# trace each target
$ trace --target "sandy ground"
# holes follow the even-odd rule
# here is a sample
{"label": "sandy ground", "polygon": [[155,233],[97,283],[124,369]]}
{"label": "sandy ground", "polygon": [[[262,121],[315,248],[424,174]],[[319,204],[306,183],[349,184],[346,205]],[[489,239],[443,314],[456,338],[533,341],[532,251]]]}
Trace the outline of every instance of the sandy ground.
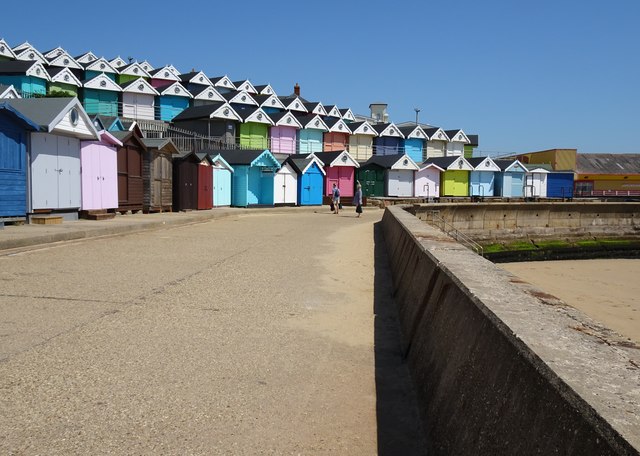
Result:
{"label": "sandy ground", "polygon": [[572,306],[579,309],[603,325],[640,344],[640,259],[605,259],[601,260],[579,260],[509,263],[498,265],[545,291],[556,296]]}

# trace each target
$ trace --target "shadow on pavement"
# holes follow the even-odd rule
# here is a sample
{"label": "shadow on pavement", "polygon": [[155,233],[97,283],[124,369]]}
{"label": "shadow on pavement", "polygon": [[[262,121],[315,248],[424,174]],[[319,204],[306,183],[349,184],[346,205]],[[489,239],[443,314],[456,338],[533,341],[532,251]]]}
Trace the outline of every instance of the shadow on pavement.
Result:
{"label": "shadow on pavement", "polygon": [[378,455],[383,456],[414,456],[426,454],[426,445],[418,410],[415,393],[407,365],[401,357],[400,332],[396,306],[393,300],[392,279],[381,223],[374,224],[373,232],[375,245],[374,255],[375,273],[374,281],[375,345],[375,372],[377,403]]}

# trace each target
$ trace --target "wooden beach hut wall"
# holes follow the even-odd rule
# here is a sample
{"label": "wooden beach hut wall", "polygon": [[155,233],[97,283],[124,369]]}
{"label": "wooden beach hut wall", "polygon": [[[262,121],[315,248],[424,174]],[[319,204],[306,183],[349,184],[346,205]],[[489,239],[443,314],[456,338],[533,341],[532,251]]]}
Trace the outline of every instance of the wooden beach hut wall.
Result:
{"label": "wooden beach hut wall", "polygon": [[191,90],[189,90],[193,97],[191,105],[194,106],[200,106],[208,104],[215,103],[219,102],[226,103],[226,101],[217,91],[213,86],[191,85]]}
{"label": "wooden beach hut wall", "polygon": [[119,68],[118,69],[118,74],[116,78],[116,82],[120,85],[123,86],[127,83],[140,80],[141,78],[148,82],[151,80],[151,76],[139,63],[135,62]]}
{"label": "wooden beach hut wall", "polygon": [[500,172],[500,169],[490,157],[479,157],[475,158],[466,158],[473,168],[470,174],[469,179],[470,188],[469,192],[469,196],[476,197],[490,197],[494,196],[495,178],[495,173]]}
{"label": "wooden beach hut wall", "polygon": [[523,197],[524,193],[524,180],[527,170],[523,164],[518,160],[504,160],[495,160],[496,165],[500,168],[500,172],[496,173],[496,177],[494,190],[495,196],[519,198]]}
{"label": "wooden beach hut wall", "polygon": [[155,101],[157,96],[159,96],[159,92],[154,88],[145,80],[141,78],[124,83],[122,86],[122,117],[134,119],[155,120],[156,105]]}
{"label": "wooden beach hut wall", "polygon": [[213,207],[223,207],[230,206],[232,201],[231,195],[232,187],[232,173],[234,172],[234,168],[219,154],[215,151],[208,150],[208,152],[211,158],[213,171]]}
{"label": "wooden beach hut wall", "polygon": [[273,94],[274,95],[253,95],[252,97],[264,111],[268,114],[270,114],[285,111],[285,107],[284,105],[277,96]]}
{"label": "wooden beach hut wall", "polygon": [[402,151],[402,142],[404,138],[403,134],[395,124],[391,123],[381,123],[379,124],[374,124],[373,127],[378,135],[374,139],[374,155],[396,155]]}
{"label": "wooden beach hut wall", "polygon": [[81,210],[86,211],[91,211],[115,209],[118,207],[118,184],[117,161],[117,148],[122,146],[122,142],[105,130],[99,132],[99,139],[94,141],[82,141],[80,155],[82,199]]}
{"label": "wooden beach hut wall", "polygon": [[106,116],[117,117],[119,114],[119,96],[123,89],[105,74],[100,74],[92,79],[84,82],[82,92],[83,105],[88,114],[93,115],[97,114]]}
{"label": "wooden beach hut wall", "polygon": [[27,211],[27,150],[30,132],[39,130],[39,124],[29,119],[14,108],[7,101],[1,101],[0,106],[0,224],[5,219],[22,218],[26,217]]}
{"label": "wooden beach hut wall", "polygon": [[67,217],[73,219],[77,218],[77,211],[81,206],[81,185],[80,140],[99,140],[98,133],[77,98],[31,98],[6,100],[14,108],[23,115],[39,125],[39,131],[31,133],[30,144],[30,212],[48,212],[55,211],[67,213]]}
{"label": "wooden beach hut wall", "polygon": [[51,80],[42,63],[31,61],[16,61],[8,61],[0,62],[0,83],[8,85],[13,85],[16,90],[20,93],[22,97],[27,97],[35,95],[46,95],[47,91],[47,82]]}
{"label": "wooden beach hut wall", "polygon": [[117,80],[118,70],[108,61],[103,57],[84,64],[84,80],[90,80],[102,74],[106,76],[114,82]]}
{"label": "wooden beach hut wall", "polygon": [[15,60],[16,60],[16,55],[8,44],[4,39],[0,39],[0,61]]}
{"label": "wooden beach hut wall", "polygon": [[280,167],[276,172],[274,178],[274,205],[279,206],[294,206],[298,204],[298,174],[292,164],[287,161],[289,154],[274,154],[280,165]]}
{"label": "wooden beach hut wall", "polygon": [[286,162],[291,165],[298,175],[297,186],[297,194],[298,204],[302,206],[311,205],[322,205],[323,199],[323,184],[325,173],[323,165],[319,159],[313,155],[309,155],[305,157],[298,156],[297,158],[289,156]]}
{"label": "wooden beach hut wall", "polygon": [[173,123],[178,127],[189,130],[204,136],[219,139],[219,146],[235,147],[236,143],[236,125],[243,120],[227,102],[213,102],[205,105],[191,107],[183,111],[173,119]]}
{"label": "wooden beach hut wall", "polygon": [[415,180],[414,195],[417,197],[427,198],[429,201],[433,198],[438,198],[440,195],[440,180],[441,174],[445,170],[434,163],[427,163],[419,164],[419,169],[415,173]]}
{"label": "wooden beach hut wall", "polygon": [[428,159],[423,165],[432,163],[445,170],[441,173],[440,182],[440,196],[463,197],[469,196],[469,180],[470,172],[474,170],[470,163],[462,156],[453,156],[451,157],[439,157]]}
{"label": "wooden beach hut wall", "polygon": [[426,159],[442,157],[446,156],[446,149],[449,139],[446,134],[441,128],[435,127],[429,128],[424,128],[425,133],[428,135],[428,139],[426,143]]}
{"label": "wooden beach hut wall", "polygon": [[313,153],[324,165],[324,169],[326,174],[325,179],[325,196],[330,197],[332,193],[333,184],[335,183],[339,189],[342,197],[351,197],[354,195],[355,179],[355,170],[360,167],[359,163],[345,150],[340,152],[329,152]]}
{"label": "wooden beach hut wall", "polygon": [[304,115],[294,114],[294,115],[303,128],[298,131],[297,142],[299,154],[305,154],[323,152],[323,139],[324,133],[330,129],[320,116],[311,114]]}
{"label": "wooden beach hut wall", "polygon": [[275,154],[277,153],[284,154],[295,154],[297,147],[296,140],[298,131],[302,126],[292,113],[288,112],[280,112],[268,115],[275,124],[269,129],[270,147],[270,151]]}
{"label": "wooden beach hut wall", "polygon": [[356,171],[356,179],[361,185],[362,192],[364,197],[381,197],[385,196],[385,167],[372,159],[375,156],[371,155]]}
{"label": "wooden beach hut wall", "polygon": [[155,89],[159,92],[159,96],[157,98],[157,103],[159,110],[158,120],[169,122],[176,116],[189,107],[192,96],[191,93],[178,82],[174,82],[164,86],[156,86]]}
{"label": "wooden beach hut wall", "polygon": [[142,141],[146,149],[143,154],[143,212],[171,212],[173,201],[173,156],[180,153],[171,139],[167,138],[143,138]]}
{"label": "wooden beach hut wall", "polygon": [[205,210],[213,208],[213,172],[211,166],[212,162],[208,153],[204,152],[191,152],[181,155],[174,159],[173,175],[174,189],[174,193],[173,204],[175,209],[179,211],[188,210]]}
{"label": "wooden beach hut wall", "polygon": [[424,143],[427,138],[426,132],[425,132],[420,125],[414,125],[410,126],[403,126],[398,128],[404,137],[404,141],[400,144],[402,149],[415,163],[421,163],[424,159]]}
{"label": "wooden beach hut wall", "polygon": [[176,82],[182,82],[179,76],[175,74],[169,66],[166,66],[161,68],[155,69],[149,72],[151,76],[150,84],[155,88],[167,86]]}
{"label": "wooden beach hut wall", "polygon": [[326,152],[342,151],[348,149],[349,137],[352,132],[345,122],[340,118],[330,117],[326,117],[325,122],[329,129],[323,136],[323,151]]}
{"label": "wooden beach hut wall", "polygon": [[450,140],[446,145],[446,156],[464,156],[464,146],[471,143],[466,134],[460,129],[454,130],[444,130]]}
{"label": "wooden beach hut wall", "polygon": [[549,173],[549,170],[543,166],[533,164],[529,164],[527,168],[528,171],[525,174],[525,180],[523,190],[523,196],[526,198],[547,198],[547,181]]}
{"label": "wooden beach hut wall", "polygon": [[280,167],[279,161],[267,150],[236,150],[219,151],[221,156],[235,169],[232,178],[232,206],[243,207],[258,205],[274,206],[274,182],[275,174]]}
{"label": "wooden beach hut wall", "polygon": [[20,94],[19,94],[13,86],[14,85],[8,85],[0,84],[0,99],[17,98],[21,98]]}
{"label": "wooden beach hut wall", "polygon": [[240,148],[253,149],[267,149],[269,146],[269,127],[275,124],[268,115],[259,107],[249,107],[243,108],[235,110],[242,119],[242,123],[238,126],[238,143]]}
{"label": "wooden beach hut wall", "polygon": [[370,123],[366,121],[362,121],[360,122],[352,122],[348,124],[352,132],[352,133],[349,137],[349,152],[357,161],[367,161],[373,154],[373,140],[377,135],[377,133]]}
{"label": "wooden beach hut wall", "polygon": [[[391,197],[410,197],[414,196],[414,172],[420,170],[418,166],[407,154],[397,154],[395,155],[375,155],[365,162],[361,167],[376,165],[382,168],[384,177],[384,196]],[[376,169],[376,179],[380,171]]]}
{"label": "wooden beach hut wall", "polygon": [[51,95],[58,96],[77,97],[79,90],[82,86],[82,82],[73,74],[69,68],[61,67],[50,67],[47,71],[49,75],[50,79],[48,86],[48,94]]}
{"label": "wooden beach hut wall", "polygon": [[146,148],[138,131],[135,127],[133,130],[119,131],[112,132],[113,136],[120,140],[122,144],[117,150],[118,190],[118,206],[117,211],[123,213],[128,211],[135,212],[143,210],[144,202],[143,161]]}

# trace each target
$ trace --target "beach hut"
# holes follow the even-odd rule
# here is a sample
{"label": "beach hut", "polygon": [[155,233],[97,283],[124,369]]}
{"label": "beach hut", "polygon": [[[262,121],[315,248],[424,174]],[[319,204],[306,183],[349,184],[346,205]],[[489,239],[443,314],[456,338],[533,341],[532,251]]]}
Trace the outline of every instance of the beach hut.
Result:
{"label": "beach hut", "polygon": [[119,116],[119,95],[122,91],[121,87],[105,74],[100,74],[92,79],[84,82],[82,92],[83,105],[88,114],[93,115],[97,114],[114,117]]}
{"label": "beach hut", "polygon": [[82,65],[84,65],[92,62],[98,59],[98,58],[93,52],[89,51],[82,54],[75,56],[74,57],[75,60]]}
{"label": "beach hut", "polygon": [[469,196],[469,176],[473,168],[469,162],[463,156],[452,156],[450,157],[441,157],[431,158],[424,162],[422,166],[432,163],[444,170],[441,174],[440,179],[440,196],[447,196],[464,197]]}
{"label": "beach hut", "polygon": [[527,171],[526,167],[518,160],[498,159],[494,161],[501,171],[495,174],[495,179],[494,192],[495,196],[521,198],[524,194],[524,178]]}
{"label": "beach hut", "polygon": [[[574,184],[574,171],[569,171],[551,170],[547,176],[547,198],[573,198]],[[540,166],[539,164],[534,166]]]}
{"label": "beach hut", "polygon": [[343,109],[339,109],[339,111],[343,120],[348,123],[355,122],[357,120],[354,115],[351,109],[349,108],[341,108]]}
{"label": "beach hut", "polygon": [[80,140],[99,140],[98,133],[77,98],[31,98],[29,99],[12,99],[6,101],[16,110],[39,126],[39,131],[31,133],[30,142],[30,174],[29,178],[31,195],[30,211],[55,211],[67,213],[69,218],[73,219],[77,218],[77,211],[81,206],[81,181]]}
{"label": "beach hut", "polygon": [[296,119],[304,127],[298,131],[297,140],[299,154],[305,154],[322,152],[323,148],[323,133],[330,129],[320,116],[311,114],[302,115],[293,113]]}
{"label": "beach hut", "polygon": [[159,93],[157,99],[157,103],[159,110],[159,120],[170,122],[176,116],[189,107],[192,96],[186,88],[176,81],[167,85],[154,87]]}
{"label": "beach hut", "polygon": [[22,61],[17,60],[13,61],[4,61],[0,62],[0,83],[8,85],[13,85],[16,90],[20,93],[22,97],[29,97],[35,95],[46,95],[47,91],[47,82],[51,79],[42,63],[34,61]]}
{"label": "beach hut", "polygon": [[292,111],[296,113],[309,113],[304,105],[304,102],[299,96],[293,95],[289,96],[279,97],[280,101],[284,104],[286,110]]}
{"label": "beach hut", "polygon": [[454,130],[445,130],[446,134],[450,141],[446,144],[446,156],[464,156],[464,146],[471,143],[466,134],[460,129],[456,129]]}
{"label": "beach hut", "polygon": [[280,112],[285,110],[285,106],[275,94],[270,95],[253,95],[252,97],[265,112],[269,114]]}
{"label": "beach hut", "polygon": [[434,163],[425,162],[427,163],[418,164],[419,168],[415,173],[414,179],[415,179],[414,195],[417,197],[421,197],[429,199],[438,198],[440,194],[440,179],[441,175],[445,170]]}
{"label": "beach hut", "polygon": [[239,91],[244,91],[248,93],[253,95],[257,95],[258,91],[257,90],[249,80],[242,80],[240,81],[233,81],[233,85],[237,88],[235,89]]}
{"label": "beach hut", "polygon": [[201,71],[192,71],[192,72],[181,74],[179,76],[181,83],[192,93],[200,87],[204,86],[209,87],[213,87],[212,81]]}
{"label": "beach hut", "polygon": [[16,60],[16,55],[8,44],[4,39],[0,39],[0,61],[12,60]]}
{"label": "beach hut", "polygon": [[48,64],[47,60],[42,53],[41,53],[34,47],[27,42],[24,43],[12,49],[15,55],[17,60],[22,61],[35,61],[44,65]]}
{"label": "beach hut", "polygon": [[118,188],[118,206],[117,211],[123,213],[130,211],[135,212],[143,210],[144,202],[143,163],[144,155],[146,148],[139,133],[137,127],[131,130],[111,132],[123,145],[117,148]]}
{"label": "beach hut", "polygon": [[238,113],[240,109],[259,107],[258,103],[248,92],[244,91],[238,91],[232,90],[221,93],[222,96]]}
{"label": "beach hut", "polygon": [[116,78],[117,83],[122,86],[133,81],[138,81],[142,79],[148,82],[151,78],[151,76],[137,61],[122,67],[118,68],[118,74]]}
{"label": "beach hut", "polygon": [[50,95],[68,97],[77,97],[79,89],[84,84],[73,74],[69,68],[63,67],[51,67],[47,69],[49,75],[48,94]]}
{"label": "beach hut", "polygon": [[211,165],[212,163],[210,156],[205,152],[189,152],[176,157],[173,164],[173,181],[174,185],[173,202],[173,206],[177,211],[190,210],[205,210],[213,208],[213,173]]}
{"label": "beach hut", "polygon": [[527,167],[527,171],[525,174],[525,178],[523,190],[523,196],[526,198],[547,198],[547,182],[549,171],[544,165],[529,164]]}
{"label": "beach hut", "polygon": [[90,80],[102,74],[106,76],[114,82],[115,82],[118,74],[118,70],[108,61],[102,57],[101,58],[82,64],[84,68],[84,80]]}
{"label": "beach hut", "polygon": [[143,169],[142,173],[143,181],[143,212],[171,212],[173,200],[173,156],[178,154],[179,152],[172,140],[168,138],[141,138],[146,150],[143,152]]}
{"label": "beach hut", "polygon": [[340,111],[336,105],[326,105],[328,106],[324,106],[324,108],[327,113],[327,117],[342,118],[342,115]]}
{"label": "beach hut", "polygon": [[264,84],[266,85],[256,85],[254,86],[256,90],[258,95],[276,95],[275,91],[273,89],[269,84]]}
{"label": "beach hut", "polygon": [[107,131],[99,131],[99,139],[92,141],[81,141],[80,147],[81,181],[82,196],[80,208],[84,211],[101,211],[118,208],[118,189],[117,148],[122,146],[122,142]]}
{"label": "beach hut", "polygon": [[335,117],[325,117],[325,123],[328,127],[328,131],[325,132],[323,136],[323,151],[326,152],[342,151],[348,149],[349,137],[352,132],[345,122],[341,118]]}
{"label": "beach hut", "polygon": [[225,76],[218,76],[209,78],[213,86],[222,94],[229,91],[236,91],[237,87],[233,83],[228,76],[224,75]]}
{"label": "beach hut", "polygon": [[401,152],[402,142],[404,138],[402,133],[396,125],[392,123],[380,123],[372,125],[377,134],[377,135],[374,139],[374,155],[395,155]]}
{"label": "beach hut", "polygon": [[94,126],[97,131],[106,130],[110,132],[117,131],[122,131],[126,130],[122,122],[118,117],[112,116],[104,116],[99,114],[91,116]]}
{"label": "beach hut", "polygon": [[286,154],[295,154],[297,146],[296,142],[298,131],[302,126],[292,113],[288,112],[279,112],[268,115],[274,123],[269,132],[270,144],[270,151],[275,154],[277,153]]}
{"label": "beach hut", "polygon": [[494,196],[495,173],[500,172],[500,169],[490,157],[477,157],[475,158],[468,158],[466,159],[473,168],[469,176],[469,186],[470,184],[469,196],[476,197],[490,197]]}
{"label": "beach hut", "polygon": [[0,101],[0,226],[4,219],[22,218],[26,217],[27,211],[27,150],[30,132],[39,130],[39,124],[27,118],[13,107],[6,101]]}
{"label": "beach hut", "polygon": [[205,105],[191,107],[183,111],[173,119],[173,123],[178,127],[189,130],[204,136],[216,138],[219,140],[221,145],[227,145],[227,147],[234,147],[236,143],[236,125],[243,120],[227,102],[213,102]]}
{"label": "beach hut", "polygon": [[[410,197],[414,196],[414,173],[419,170],[418,165],[406,154],[398,154],[394,155],[374,155],[365,162],[358,171],[358,175],[364,178],[371,177],[376,177],[373,182],[367,184],[369,193],[373,190],[372,194],[366,196]],[[383,195],[375,194],[379,192],[380,188],[379,174],[383,174],[383,183],[384,191]],[[361,172],[363,168],[370,170],[374,173],[368,176]],[[363,195],[365,195],[365,185],[362,180],[358,179],[362,186],[363,190]]]}
{"label": "beach hut", "polygon": [[428,159],[446,156],[446,149],[449,139],[444,131],[438,127],[422,127],[428,137],[426,144],[426,159]]}
{"label": "beach hut", "polygon": [[377,133],[371,124],[365,120],[360,122],[351,122],[348,125],[352,133],[349,137],[349,152],[357,161],[367,161],[373,154],[373,140],[377,135]]}
{"label": "beach hut", "polygon": [[425,160],[424,147],[424,143],[427,138],[426,132],[425,132],[420,125],[410,125],[408,126],[400,126],[398,128],[404,137],[404,141],[401,143],[401,147],[406,154],[416,163],[420,163]]}
{"label": "beach hut", "polygon": [[279,206],[294,206],[298,204],[298,174],[292,164],[286,160],[290,154],[274,154],[274,157],[278,160],[280,167],[276,172],[274,178],[274,205]]}
{"label": "beach hut", "polygon": [[285,162],[291,165],[298,175],[297,184],[297,199],[299,205],[322,205],[323,199],[323,182],[325,174],[323,163],[313,154],[304,157],[299,155],[297,159],[289,156]]}
{"label": "beach hut", "polygon": [[167,66],[149,71],[151,77],[150,84],[155,88],[161,87],[173,84],[175,82],[181,82],[180,77],[173,72],[171,67],[167,65]]}
{"label": "beach hut", "polygon": [[122,117],[136,119],[155,120],[156,98],[160,93],[154,88],[144,79],[140,78],[135,80],[131,80],[121,85],[122,89]]}
{"label": "beach hut", "polygon": [[306,109],[307,109],[308,113],[316,114],[322,116],[327,116],[327,113],[324,107],[321,102],[304,102],[303,104]]}
{"label": "beach hut", "polygon": [[21,98],[20,94],[19,94],[13,86],[14,85],[8,85],[0,84],[0,99],[17,98]]}
{"label": "beach hut", "polygon": [[118,56],[108,61],[115,69],[119,70],[127,66],[128,64],[126,61],[119,56]]}
{"label": "beach hut", "polygon": [[242,119],[242,123],[238,126],[238,143],[240,148],[253,149],[267,149],[269,142],[269,127],[275,124],[268,115],[260,108],[256,106],[244,106],[244,105],[235,110]]}
{"label": "beach hut", "polygon": [[371,155],[356,171],[356,179],[361,185],[362,193],[364,197],[381,197],[385,196],[385,184],[386,178],[385,173],[386,169],[383,165],[370,160],[375,156]]}
{"label": "beach hut", "polygon": [[57,51],[57,55],[50,57],[45,56],[48,60],[47,66],[52,67],[67,68],[71,71],[79,78],[83,77],[84,70],[83,66],[72,57],[68,52],[63,50],[61,48]]}
{"label": "beach hut", "polygon": [[144,62],[139,62],[139,64],[146,72],[150,74],[154,69],[154,67],[146,60],[142,61]]}
{"label": "beach hut", "polygon": [[231,206],[232,173],[234,172],[234,168],[229,164],[226,161],[217,151],[207,151],[211,157],[213,172],[213,207]]}
{"label": "beach hut", "polygon": [[236,150],[219,151],[220,155],[235,169],[232,178],[232,206],[245,207],[257,205],[274,206],[274,182],[275,174],[280,167],[279,163],[269,150]]}
{"label": "beach hut", "polygon": [[219,102],[226,103],[226,100],[218,92],[213,86],[197,85],[193,84],[190,92],[193,96],[192,101],[192,106],[200,106],[213,103]]}
{"label": "beach hut", "polygon": [[344,151],[313,153],[324,165],[325,179],[324,194],[329,198],[332,194],[332,189],[334,182],[339,189],[342,197],[351,197],[354,195],[355,177],[355,170],[360,167],[359,163],[345,150]]}

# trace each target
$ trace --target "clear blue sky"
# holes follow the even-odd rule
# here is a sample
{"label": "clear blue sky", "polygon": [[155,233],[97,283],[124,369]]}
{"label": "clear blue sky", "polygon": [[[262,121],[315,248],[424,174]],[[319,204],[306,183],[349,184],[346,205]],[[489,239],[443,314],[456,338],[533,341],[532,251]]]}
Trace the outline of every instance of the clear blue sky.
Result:
{"label": "clear blue sky", "polygon": [[0,34],[12,47],[26,40],[42,51],[61,45],[75,55],[91,49],[97,56],[146,59],[156,67],[171,63],[184,73],[195,68],[213,76],[227,74],[234,80],[248,78],[255,84],[270,83],[279,95],[290,94],[296,81],[301,85],[303,98],[351,108],[356,113],[367,114],[370,102],[386,101],[392,121],[415,120],[414,106],[421,109],[419,120],[448,129],[458,128],[480,136],[480,150],[498,152],[519,152],[554,148],[577,148],[582,152],[640,152],[637,137],[640,123],[640,0],[602,2],[566,0],[528,2],[483,0],[451,1],[272,1],[134,2],[97,4],[70,0],[64,9],[54,2],[36,1],[43,7],[33,8],[12,1],[4,5]]}

